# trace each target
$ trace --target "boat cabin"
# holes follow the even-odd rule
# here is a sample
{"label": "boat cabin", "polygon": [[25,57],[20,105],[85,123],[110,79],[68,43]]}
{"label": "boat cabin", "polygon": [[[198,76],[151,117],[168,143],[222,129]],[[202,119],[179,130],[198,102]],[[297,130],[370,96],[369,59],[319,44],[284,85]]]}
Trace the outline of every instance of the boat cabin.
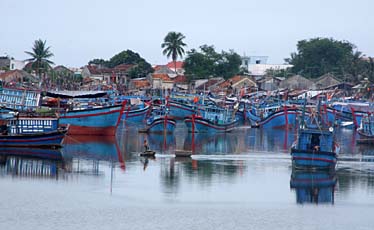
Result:
{"label": "boat cabin", "polygon": [[331,132],[327,130],[326,131],[314,130],[302,130],[299,137],[298,142],[298,149],[300,149],[314,151],[332,152],[333,150],[333,136]]}

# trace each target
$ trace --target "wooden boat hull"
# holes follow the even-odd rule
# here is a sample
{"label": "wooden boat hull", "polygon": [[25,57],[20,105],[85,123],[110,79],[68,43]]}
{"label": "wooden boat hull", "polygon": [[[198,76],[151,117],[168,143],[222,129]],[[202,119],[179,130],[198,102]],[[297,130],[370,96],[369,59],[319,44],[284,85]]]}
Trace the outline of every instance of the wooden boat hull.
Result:
{"label": "wooden boat hull", "polygon": [[149,115],[151,108],[150,106],[146,106],[146,107],[139,109],[132,110],[130,107],[124,109],[122,116],[122,120],[126,121],[126,123],[131,123],[138,124],[142,123],[147,119],[145,118]]}
{"label": "wooden boat hull", "polygon": [[117,128],[120,122],[120,119],[123,112],[123,105],[118,105],[116,106],[105,107],[92,109],[78,110],[68,111],[68,112],[60,116],[60,124],[70,124],[68,135],[95,135],[114,136]]}
{"label": "wooden boat hull", "polygon": [[195,118],[190,117],[186,117],[184,121],[187,127],[189,132],[213,133],[225,132],[229,132],[233,130],[238,124],[238,120],[233,121],[225,124],[217,124],[210,121],[201,117],[193,117]]}
{"label": "wooden boat hull", "polygon": [[174,117],[174,118],[182,120],[183,119],[188,116],[190,116],[196,113],[197,109],[197,105],[194,105],[194,106],[176,102],[170,101],[167,104],[168,109],[169,107],[169,112],[170,116]]}
{"label": "wooden boat hull", "polygon": [[290,109],[284,110],[284,109],[273,113],[266,118],[262,119],[259,118],[254,115],[248,111],[247,112],[247,117],[252,125],[261,127],[266,128],[280,128],[278,129],[287,128],[296,128],[298,123],[297,122],[297,117],[301,112],[296,109]]}
{"label": "wooden boat hull", "polygon": [[61,145],[66,133],[66,130],[62,131],[58,131],[30,134],[8,135],[4,135],[0,136],[0,146],[5,147],[61,147]]}
{"label": "wooden boat hull", "polygon": [[293,167],[296,169],[319,169],[334,170],[336,165],[337,159],[337,154],[333,152],[327,152],[311,150],[297,149],[291,149],[291,154]]}
{"label": "wooden boat hull", "polygon": [[140,152],[140,156],[145,157],[154,157],[156,153],[155,151],[149,150],[141,153]]}
{"label": "wooden boat hull", "polygon": [[167,117],[168,118],[162,117],[154,120],[149,124],[147,128],[147,132],[158,133],[166,132],[169,133],[173,133],[175,129],[176,125],[176,121],[174,119]]}

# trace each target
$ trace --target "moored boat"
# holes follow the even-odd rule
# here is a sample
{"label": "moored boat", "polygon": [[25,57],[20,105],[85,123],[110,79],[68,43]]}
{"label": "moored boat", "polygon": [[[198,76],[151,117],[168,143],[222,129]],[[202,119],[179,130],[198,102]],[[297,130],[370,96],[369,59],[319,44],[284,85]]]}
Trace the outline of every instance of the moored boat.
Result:
{"label": "moored boat", "polygon": [[146,127],[147,132],[158,133],[166,132],[167,133],[173,133],[175,129],[176,125],[176,120],[166,115],[162,115],[164,116],[151,117],[150,120],[147,121],[147,129]]}
{"label": "moored boat", "polygon": [[319,169],[334,170],[337,162],[338,145],[334,142],[334,130],[332,126],[328,127],[320,118],[319,105],[316,114],[311,117],[315,119],[310,119],[307,123],[304,118],[305,114],[305,106],[304,108],[297,140],[291,149],[292,164],[295,169]]}
{"label": "moored boat", "polygon": [[185,118],[184,121],[187,127],[189,132],[215,133],[218,132],[229,132],[233,130],[237,126],[239,122],[234,113],[232,116],[228,111],[220,108],[206,108],[204,111],[202,116],[194,114],[190,116]]}
{"label": "moored boat", "polygon": [[77,110],[72,110],[65,112],[67,113],[60,114],[60,124],[65,125],[70,125],[68,134],[73,135],[95,135],[114,136],[117,128],[120,122],[123,111],[124,104],[120,105],[117,105],[97,108]]}
{"label": "moored boat", "polygon": [[48,132],[43,132],[28,134],[4,134],[0,135],[0,146],[5,147],[47,147],[56,148],[61,147],[61,145],[67,131],[66,129],[61,129],[63,130],[59,130]]}
{"label": "moored boat", "polygon": [[367,113],[361,120],[360,126],[357,130],[358,133],[360,138],[357,141],[357,143],[364,144],[374,144],[374,117],[372,113]]}

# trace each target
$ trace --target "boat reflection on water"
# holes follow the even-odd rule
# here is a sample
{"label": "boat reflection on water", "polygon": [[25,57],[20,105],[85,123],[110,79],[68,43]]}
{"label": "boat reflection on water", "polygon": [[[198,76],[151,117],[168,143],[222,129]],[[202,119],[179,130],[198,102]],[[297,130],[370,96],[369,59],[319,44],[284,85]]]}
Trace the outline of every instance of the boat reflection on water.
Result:
{"label": "boat reflection on water", "polygon": [[296,199],[298,204],[313,203],[318,204],[325,203],[325,204],[329,203],[334,204],[334,198],[335,186],[337,182],[337,178],[335,172],[321,171],[315,171],[311,172],[307,171],[296,171],[294,170],[291,176],[290,187],[296,191]]}
{"label": "boat reflection on water", "polygon": [[61,151],[58,149],[50,149],[28,148],[23,148],[1,147],[0,150],[0,174],[5,174],[13,176],[24,177],[53,178],[58,179],[59,175],[59,170],[64,169],[64,164]]}
{"label": "boat reflection on water", "polygon": [[150,133],[144,137],[148,139],[149,146],[151,150],[158,152],[162,152],[167,151],[174,149],[175,149],[176,145],[176,138],[174,134],[170,133],[161,133],[163,134],[157,133]]}
{"label": "boat reflection on water", "polygon": [[66,137],[63,143],[63,149],[64,159],[66,163],[67,167],[67,171],[73,172],[84,173],[88,173],[96,175],[100,173],[99,169],[99,165],[100,161],[111,162],[112,164],[119,163],[120,167],[124,170],[125,168],[125,164],[124,159],[120,151],[115,137],[97,136],[66,136]]}
{"label": "boat reflection on water", "polygon": [[184,144],[183,146],[183,150],[187,150],[191,151],[196,154],[223,154],[221,153],[229,154],[233,154],[238,153],[245,150],[239,146],[245,147],[245,144],[239,145],[238,138],[235,134],[231,133],[219,133],[215,134],[199,133],[188,133],[185,138]]}

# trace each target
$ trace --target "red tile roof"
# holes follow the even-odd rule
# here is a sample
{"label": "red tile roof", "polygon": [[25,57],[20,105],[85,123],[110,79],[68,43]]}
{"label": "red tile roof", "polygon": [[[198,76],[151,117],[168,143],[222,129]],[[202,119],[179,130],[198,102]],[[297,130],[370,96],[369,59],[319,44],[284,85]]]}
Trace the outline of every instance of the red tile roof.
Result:
{"label": "red tile roof", "polygon": [[186,76],[182,75],[179,75],[174,78],[173,79],[174,83],[187,83],[187,79]]}
{"label": "red tile roof", "polygon": [[114,70],[119,71],[127,72],[125,71],[127,71],[135,65],[129,64],[121,64],[116,66],[115,65]]}
{"label": "red tile roof", "polygon": [[237,75],[219,84],[219,87],[224,88],[228,87],[231,83],[234,84],[241,80],[242,80],[242,76]]}
{"label": "red tile roof", "polygon": [[142,80],[132,80],[132,85],[133,83],[134,88],[138,89],[143,88],[147,88],[151,86],[150,82],[148,80],[144,79]]}
{"label": "red tile roof", "polygon": [[169,74],[159,74],[156,73],[152,74],[153,79],[161,79],[163,81],[172,81],[172,79],[167,75]]}
{"label": "red tile roof", "polygon": [[[185,63],[181,61],[177,61],[176,64],[176,68],[178,69],[182,69],[184,64]],[[174,69],[174,62],[169,62],[167,65],[168,68],[173,69]]]}

